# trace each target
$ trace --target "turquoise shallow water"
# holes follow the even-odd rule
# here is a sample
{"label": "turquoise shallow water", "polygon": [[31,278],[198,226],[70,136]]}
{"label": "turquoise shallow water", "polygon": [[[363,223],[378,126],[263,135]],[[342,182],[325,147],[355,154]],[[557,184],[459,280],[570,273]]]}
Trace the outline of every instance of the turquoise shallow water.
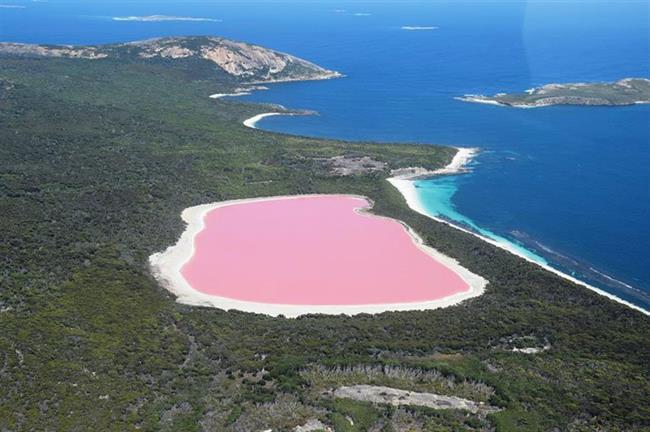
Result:
{"label": "turquoise shallow water", "polygon": [[[282,84],[244,98],[249,101],[278,103],[289,107],[317,110],[319,117],[270,117],[258,123],[260,128],[303,135],[386,142],[433,143],[481,149],[470,174],[418,182],[421,199],[429,210],[492,238],[514,244],[559,269],[650,309],[650,106],[608,107],[551,107],[525,110],[460,102],[453,98],[464,94],[518,91],[553,82],[612,81],[627,77],[650,77],[650,32],[648,2],[610,1],[573,1],[375,2],[353,1],[230,2],[134,1],[129,2],[64,0],[45,2],[6,0],[26,8],[0,8],[0,40],[45,43],[109,43],[169,35],[210,34],[258,43],[297,55],[344,73],[347,78],[322,82]],[[111,17],[156,14],[210,18],[222,21],[174,21],[156,22],[114,21]],[[438,27],[434,30],[404,31],[402,26]]]}
{"label": "turquoise shallow water", "polygon": [[416,188],[423,207],[430,216],[442,218],[456,225],[467,229],[499,243],[508,246],[529,259],[541,264],[548,264],[547,260],[528,249],[523,245],[515,240],[508,239],[479,226],[472,220],[466,216],[458,212],[452,199],[460,187],[459,183],[463,181],[460,176],[443,176],[434,179],[420,180],[414,182]]}

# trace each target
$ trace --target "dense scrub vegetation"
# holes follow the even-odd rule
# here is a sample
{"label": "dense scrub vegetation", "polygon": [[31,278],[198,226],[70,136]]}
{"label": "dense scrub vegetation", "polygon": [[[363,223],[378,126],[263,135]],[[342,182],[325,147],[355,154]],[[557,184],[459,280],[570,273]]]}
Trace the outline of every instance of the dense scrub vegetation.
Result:
{"label": "dense scrub vegetation", "polygon": [[[339,431],[457,430],[540,431],[638,431],[650,429],[650,318],[573,284],[464,233],[412,212],[380,172],[350,177],[333,177],[320,165],[319,158],[341,155],[368,155],[395,168],[416,165],[434,168],[449,161],[454,151],[445,147],[342,142],[281,135],[243,128],[240,121],[262,110],[258,106],[206,98],[225,86],[215,78],[199,80],[166,64],[122,64],[112,60],[0,59],[0,259],[0,430],[206,430],[225,431],[288,430],[315,417]],[[317,192],[344,192],[367,195],[375,201],[375,212],[404,220],[435,247],[491,281],[484,295],[447,309],[357,316],[310,316],[288,319],[180,305],[150,277],[147,256],[172,244],[183,230],[180,212],[185,207],[222,199]],[[339,382],[347,384],[363,381],[412,389],[430,389],[464,397],[476,392],[503,410],[484,419],[461,412],[382,406],[326,397],[314,389]],[[532,356],[511,351],[522,344],[549,344],[551,349]],[[354,377],[364,367],[371,372],[363,379]]]}

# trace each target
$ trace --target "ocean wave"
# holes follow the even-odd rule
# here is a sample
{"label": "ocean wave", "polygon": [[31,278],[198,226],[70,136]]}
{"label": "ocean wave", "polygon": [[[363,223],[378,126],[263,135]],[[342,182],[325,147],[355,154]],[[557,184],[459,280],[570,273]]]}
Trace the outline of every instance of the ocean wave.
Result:
{"label": "ocean wave", "polygon": [[616,279],[604,273],[599,271],[592,267],[589,267],[589,270],[606,279],[611,282],[622,285],[623,286],[631,290],[633,290],[640,293],[644,293],[640,289],[636,288],[633,286],[618,279]]}
{"label": "ocean wave", "polygon": [[432,26],[402,26],[401,28],[402,30],[413,31],[421,31],[432,30],[436,30],[440,27]]}
{"label": "ocean wave", "polygon": [[573,275],[577,274],[587,278],[592,281],[608,287],[625,291],[623,292],[641,294],[645,299],[648,296],[641,290],[621,280],[611,276],[598,270],[585,261],[570,257],[556,251],[536,240],[527,234],[518,230],[512,230],[509,234],[522,243],[524,247],[532,247],[532,250],[540,250],[548,255],[551,260],[556,264],[561,266],[564,270],[568,270]]}
{"label": "ocean wave", "polygon": [[112,17],[113,20],[118,21],[127,21],[150,22],[177,21],[205,22],[221,22],[221,20],[211,18],[193,17],[177,16],[155,15],[151,15],[149,16],[132,16]]}

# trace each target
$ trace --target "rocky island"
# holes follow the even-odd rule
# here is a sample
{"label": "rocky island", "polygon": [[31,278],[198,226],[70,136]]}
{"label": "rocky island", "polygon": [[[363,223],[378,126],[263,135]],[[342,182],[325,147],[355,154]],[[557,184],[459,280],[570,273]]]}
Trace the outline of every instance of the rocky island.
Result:
{"label": "rocky island", "polygon": [[615,82],[607,83],[583,83],[549,84],[520,93],[499,93],[492,96],[478,95],[466,95],[457,99],[468,102],[482,103],[522,108],[530,108],[557,105],[617,106],[650,103],[650,79],[642,78],[626,78]]}

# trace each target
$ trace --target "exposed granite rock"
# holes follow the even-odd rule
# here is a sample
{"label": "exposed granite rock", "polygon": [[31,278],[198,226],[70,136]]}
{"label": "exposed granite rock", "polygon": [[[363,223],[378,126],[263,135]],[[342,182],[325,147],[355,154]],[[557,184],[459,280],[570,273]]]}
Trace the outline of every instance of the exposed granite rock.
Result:
{"label": "exposed granite rock", "polygon": [[327,432],[334,432],[331,428],[327,426],[320,421],[316,419],[309,419],[304,425],[295,427],[291,432],[314,432],[318,431]]}
{"label": "exposed granite rock", "polygon": [[456,409],[465,410],[474,413],[481,413],[485,414],[498,411],[498,409],[486,404],[452,396],[445,396],[432,393],[421,393],[381,386],[366,385],[343,386],[334,391],[333,395],[338,398],[346,398],[360,401],[397,406],[403,406],[407,405],[427,407],[434,409]]}
{"label": "exposed granite rock", "polygon": [[383,171],[387,166],[386,162],[379,161],[366,156],[357,157],[353,156],[346,156],[342,155],[326,159],[326,165],[328,166],[330,174],[336,176],[349,176],[354,175],[367,174],[372,172]]}

